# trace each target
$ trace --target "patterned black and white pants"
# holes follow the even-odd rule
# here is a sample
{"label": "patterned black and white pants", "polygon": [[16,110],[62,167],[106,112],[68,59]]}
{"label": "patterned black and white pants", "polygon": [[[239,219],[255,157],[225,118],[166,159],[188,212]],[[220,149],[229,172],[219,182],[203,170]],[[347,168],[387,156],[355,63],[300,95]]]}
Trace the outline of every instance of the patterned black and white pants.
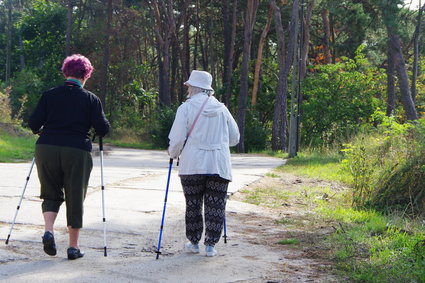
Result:
{"label": "patterned black and white pants", "polygon": [[185,216],[186,226],[186,237],[193,243],[197,243],[201,240],[203,229],[203,220],[202,209],[204,203],[205,235],[204,244],[213,246],[220,240],[225,214],[226,198],[229,181],[216,175],[181,175],[180,177],[186,201],[186,212]]}

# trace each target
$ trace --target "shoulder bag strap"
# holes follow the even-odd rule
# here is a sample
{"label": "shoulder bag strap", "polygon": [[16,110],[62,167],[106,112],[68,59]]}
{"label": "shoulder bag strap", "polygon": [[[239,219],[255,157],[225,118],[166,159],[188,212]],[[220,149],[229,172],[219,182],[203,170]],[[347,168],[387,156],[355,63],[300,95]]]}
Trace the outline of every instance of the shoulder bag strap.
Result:
{"label": "shoulder bag strap", "polygon": [[[188,132],[182,148],[180,152],[180,154],[183,150],[190,135],[193,130],[196,123],[206,104],[209,99],[209,96],[207,96],[207,97],[203,103],[193,122],[191,127]],[[177,161],[177,167],[179,164],[179,157]]]}

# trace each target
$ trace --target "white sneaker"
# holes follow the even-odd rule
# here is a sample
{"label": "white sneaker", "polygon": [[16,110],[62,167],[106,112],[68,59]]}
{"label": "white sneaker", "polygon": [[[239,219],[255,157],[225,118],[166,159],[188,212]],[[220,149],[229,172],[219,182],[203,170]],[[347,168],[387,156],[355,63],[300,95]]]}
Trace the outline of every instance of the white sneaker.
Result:
{"label": "white sneaker", "polygon": [[215,246],[206,245],[205,248],[206,256],[209,257],[213,257],[217,255],[217,252],[215,248],[213,247]]}
{"label": "white sneaker", "polygon": [[185,250],[189,252],[195,253],[199,253],[200,252],[199,245],[200,244],[194,244],[190,242],[187,242],[184,246]]}

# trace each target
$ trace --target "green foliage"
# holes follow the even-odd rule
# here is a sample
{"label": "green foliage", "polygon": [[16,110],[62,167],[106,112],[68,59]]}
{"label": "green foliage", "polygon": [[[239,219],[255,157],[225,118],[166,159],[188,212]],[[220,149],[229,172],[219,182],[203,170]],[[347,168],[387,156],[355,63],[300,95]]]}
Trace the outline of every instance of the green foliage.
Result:
{"label": "green foliage", "polygon": [[282,201],[288,201],[289,197],[289,193],[279,188],[271,187],[261,187],[263,188],[258,188],[253,191],[242,190],[242,193],[247,193],[246,202],[257,205],[273,208],[282,207]]}
{"label": "green foliage", "polygon": [[394,209],[401,209],[413,214],[424,213],[425,189],[425,174],[423,165],[425,153],[425,120],[421,119],[412,124],[400,124],[392,117],[386,117],[383,113],[378,111],[373,116],[378,124],[377,133],[362,136],[357,138],[343,150],[346,158],[343,162],[347,170],[353,177],[352,186],[353,204],[358,207],[367,206],[372,206],[386,211]]}
{"label": "green foliage", "polygon": [[345,144],[346,148],[341,151],[346,153],[347,158],[343,160],[343,164],[346,166],[353,178],[352,187],[352,204],[358,206],[364,206],[369,203],[373,189],[373,174],[375,171],[375,167],[379,165],[377,161],[372,159],[371,161],[368,157],[370,156],[370,151],[376,149],[370,143],[370,141],[366,141],[367,145],[364,144],[364,140],[360,142],[357,142],[355,146],[349,144]]}
{"label": "green foliage", "polygon": [[417,222],[408,224],[415,224],[416,230],[406,231],[407,226],[400,223],[395,223],[393,216],[384,216],[374,211],[355,210],[341,207],[333,208],[328,207],[322,209],[318,212],[328,219],[339,222],[339,228],[326,240],[327,246],[331,249],[337,263],[337,268],[352,281],[357,282],[422,282],[425,278],[424,244],[425,240],[423,227]]}
{"label": "green foliage", "polygon": [[11,82],[12,85],[11,94],[12,116],[15,118],[21,119],[25,122],[27,122],[41,95],[43,90],[43,83],[38,75],[36,70],[32,70],[28,68],[24,70],[17,73]]}
{"label": "green foliage", "polygon": [[380,97],[384,84],[384,76],[383,71],[369,65],[361,52],[363,47],[359,48],[355,60],[344,58],[340,63],[316,66],[312,75],[305,79],[303,86],[303,91],[305,99],[303,106],[302,131],[302,141],[313,145],[328,144],[344,141],[357,132],[360,124],[368,122],[377,107],[381,107],[385,104]]}
{"label": "green foliage", "polygon": [[279,171],[289,172],[297,175],[304,176],[312,178],[320,178],[326,180],[336,181],[347,184],[351,182],[351,176],[343,168],[340,162],[342,157],[337,152],[333,152],[321,153],[317,151],[309,152],[307,151],[299,153],[297,157],[289,159],[287,163],[283,166],[279,167]]}
{"label": "green foliage", "polygon": [[283,245],[298,245],[300,244],[300,240],[296,239],[292,239],[293,238],[289,239],[284,239],[277,242],[278,244]]}
{"label": "green foliage", "polygon": [[159,148],[165,149],[169,146],[169,141],[168,136],[172,126],[175,117],[176,111],[174,108],[165,107],[158,109],[153,116],[152,123],[150,129],[153,144]]}
{"label": "green foliage", "polygon": [[33,68],[45,84],[45,88],[54,86],[63,79],[60,70],[64,55],[64,50],[66,23],[66,9],[59,4],[49,1],[35,1],[28,12],[23,15],[18,23],[19,28],[23,39],[24,49],[24,55],[27,66]]}
{"label": "green foliage", "polygon": [[265,149],[267,144],[268,138],[270,135],[270,130],[264,126],[256,116],[254,111],[247,111],[246,123],[245,130],[245,148],[247,152],[257,151]]}
{"label": "green foliage", "polygon": [[[31,159],[34,154],[34,145],[36,140],[35,136],[27,132],[26,135],[20,136],[12,135],[5,131],[0,126],[0,162],[13,162],[26,161]],[[21,130],[19,131],[23,133],[25,131]],[[14,129],[14,131],[18,131],[18,129]],[[14,127],[19,127],[15,125]]]}
{"label": "green foliage", "polygon": [[11,89],[6,89],[5,93],[1,92],[0,93],[0,122],[3,123],[10,123],[12,120],[12,111],[9,97],[8,93],[10,90]]}
{"label": "green foliage", "polygon": [[[328,6],[330,17],[332,17],[332,21],[339,23],[347,22],[351,23],[345,27],[342,35],[335,38],[335,42],[333,44],[334,56],[347,56],[351,57],[355,55],[356,49],[363,41],[371,20],[371,15],[367,11],[362,3],[351,1],[327,0],[318,7]],[[319,11],[317,14],[320,15]]]}
{"label": "green foliage", "polygon": [[21,120],[12,117],[12,108],[9,97],[10,97],[10,88],[7,88],[4,92],[0,92],[0,162],[14,162],[25,161],[29,159],[33,156],[36,137],[26,129],[25,129],[20,126]]}
{"label": "green foliage", "polygon": [[109,105],[114,105],[114,111],[111,113],[112,119],[116,123],[115,127],[122,129],[131,129],[138,132],[141,128],[145,128],[150,124],[146,121],[148,116],[152,115],[155,107],[156,92],[144,90],[140,81],[133,80],[133,81],[123,87],[123,93],[114,99],[114,103],[109,103]]}

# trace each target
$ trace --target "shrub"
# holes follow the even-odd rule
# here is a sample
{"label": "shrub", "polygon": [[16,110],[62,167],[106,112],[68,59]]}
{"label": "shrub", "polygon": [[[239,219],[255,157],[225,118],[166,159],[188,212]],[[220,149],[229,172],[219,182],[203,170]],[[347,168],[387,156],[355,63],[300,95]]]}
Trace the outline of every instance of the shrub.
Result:
{"label": "shrub", "polygon": [[5,123],[10,123],[11,121],[11,116],[12,112],[11,108],[10,101],[8,93],[11,90],[6,88],[5,93],[0,92],[0,122]]}
{"label": "shrub", "polygon": [[152,117],[152,122],[150,130],[151,135],[153,144],[157,147],[164,149],[168,148],[169,142],[168,136],[175,118],[176,110],[170,107],[165,107],[163,108],[159,108]]}
{"label": "shrub", "polygon": [[20,71],[12,80],[11,97],[12,112],[12,116],[15,118],[21,119],[25,122],[27,122],[39,99],[42,93],[43,89],[42,81],[39,77],[36,72],[30,69]]}
{"label": "shrub", "polygon": [[257,151],[264,150],[267,146],[268,137],[270,136],[270,130],[263,126],[261,122],[256,116],[254,111],[248,111],[247,116],[245,128],[245,148],[247,152]]}
{"label": "shrub", "polygon": [[346,144],[344,165],[353,177],[352,189],[353,203],[357,207],[370,206],[386,211],[394,209],[407,211],[413,214],[423,213],[425,206],[425,143],[425,118],[413,123],[400,124],[391,117],[387,117],[381,112],[376,112],[373,117],[380,122],[376,132],[356,139],[352,144]]}
{"label": "shrub", "polygon": [[346,140],[358,131],[359,125],[368,121],[377,107],[385,105],[380,96],[385,85],[385,76],[382,70],[369,65],[361,52],[362,46],[358,51],[355,59],[343,58],[341,62],[333,64],[319,65],[314,68],[312,74],[304,80],[302,90],[304,97],[304,101],[302,107],[303,114],[302,119],[302,142],[315,146],[323,144],[329,144]]}

